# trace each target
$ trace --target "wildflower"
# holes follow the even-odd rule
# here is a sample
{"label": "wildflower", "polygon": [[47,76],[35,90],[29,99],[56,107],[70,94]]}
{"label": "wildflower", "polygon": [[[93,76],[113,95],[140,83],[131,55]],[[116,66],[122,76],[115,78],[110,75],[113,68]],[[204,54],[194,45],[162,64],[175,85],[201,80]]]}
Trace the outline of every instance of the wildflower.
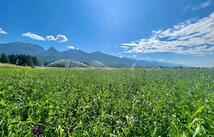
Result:
{"label": "wildflower", "polygon": [[43,129],[41,127],[33,125],[32,128],[33,135],[40,137],[42,137],[43,133]]}
{"label": "wildflower", "polygon": [[153,103],[151,102],[149,102],[149,107],[153,107]]}
{"label": "wildflower", "polygon": [[137,121],[137,118],[133,116],[131,117],[130,117],[132,125],[133,123],[134,125]]}
{"label": "wildflower", "polygon": [[117,119],[116,124],[120,126],[124,124],[123,123],[122,120],[118,120]]}
{"label": "wildflower", "polygon": [[71,125],[70,124],[69,131],[71,134],[74,130],[73,126]]}
{"label": "wildflower", "polygon": [[192,97],[194,95],[193,91],[189,91],[188,94],[188,96]]}

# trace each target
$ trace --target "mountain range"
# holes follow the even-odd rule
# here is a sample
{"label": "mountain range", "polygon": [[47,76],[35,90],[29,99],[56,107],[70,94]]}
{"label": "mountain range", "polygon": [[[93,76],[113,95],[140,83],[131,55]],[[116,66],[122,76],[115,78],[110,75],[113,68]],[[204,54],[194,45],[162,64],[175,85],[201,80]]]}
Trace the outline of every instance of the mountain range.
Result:
{"label": "mountain range", "polygon": [[30,55],[35,56],[39,59],[41,63],[48,63],[52,65],[55,63],[62,63],[68,62],[74,66],[77,64],[92,66],[113,67],[132,67],[133,65],[137,67],[176,67],[180,65],[174,64],[165,63],[154,61],[138,60],[127,58],[123,58],[106,54],[101,52],[94,52],[90,53],[77,49],[70,49],[66,51],[61,52],[52,47],[46,50],[40,46],[35,44],[30,43],[16,42],[12,42],[10,43],[1,43],[0,46],[0,54],[4,53],[7,54],[26,54]]}

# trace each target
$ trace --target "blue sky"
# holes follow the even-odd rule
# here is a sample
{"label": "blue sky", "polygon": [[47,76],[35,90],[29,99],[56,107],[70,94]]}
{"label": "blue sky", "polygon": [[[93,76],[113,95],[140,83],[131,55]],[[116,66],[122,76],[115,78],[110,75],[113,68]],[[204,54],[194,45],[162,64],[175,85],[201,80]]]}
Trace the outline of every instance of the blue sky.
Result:
{"label": "blue sky", "polygon": [[29,42],[40,45],[46,48],[51,46],[59,50],[66,50],[69,48],[78,48],[88,52],[99,51],[118,56],[138,59],[153,60],[164,62],[176,63],[194,66],[205,66],[209,67],[214,66],[214,0],[0,0],[0,43],[14,41]]}

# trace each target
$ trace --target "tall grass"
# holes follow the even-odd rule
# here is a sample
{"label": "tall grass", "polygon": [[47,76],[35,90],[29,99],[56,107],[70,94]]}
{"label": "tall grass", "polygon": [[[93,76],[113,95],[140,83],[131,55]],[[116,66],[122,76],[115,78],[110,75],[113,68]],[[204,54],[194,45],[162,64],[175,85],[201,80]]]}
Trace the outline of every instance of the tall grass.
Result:
{"label": "tall grass", "polygon": [[18,69],[14,68],[8,69],[0,68],[0,136],[40,136],[40,131],[43,136],[116,136],[149,136],[156,137],[160,136],[165,137],[169,136],[173,137],[206,136],[214,136],[214,70],[210,69],[128,69],[29,69]]}

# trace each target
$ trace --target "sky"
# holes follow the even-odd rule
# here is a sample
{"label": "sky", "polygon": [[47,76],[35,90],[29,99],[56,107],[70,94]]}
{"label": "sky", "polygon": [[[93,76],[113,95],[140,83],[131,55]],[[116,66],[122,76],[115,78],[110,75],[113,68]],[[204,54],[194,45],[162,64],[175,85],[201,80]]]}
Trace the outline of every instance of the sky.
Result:
{"label": "sky", "polygon": [[190,66],[207,67],[214,67],[214,0],[0,0],[0,43],[12,42],[16,41],[21,42],[28,42],[39,45],[46,49],[53,47],[60,51],[71,49],[79,49],[88,52],[98,51],[117,56],[126,57],[142,60],[152,60],[171,63],[182,64]]}

